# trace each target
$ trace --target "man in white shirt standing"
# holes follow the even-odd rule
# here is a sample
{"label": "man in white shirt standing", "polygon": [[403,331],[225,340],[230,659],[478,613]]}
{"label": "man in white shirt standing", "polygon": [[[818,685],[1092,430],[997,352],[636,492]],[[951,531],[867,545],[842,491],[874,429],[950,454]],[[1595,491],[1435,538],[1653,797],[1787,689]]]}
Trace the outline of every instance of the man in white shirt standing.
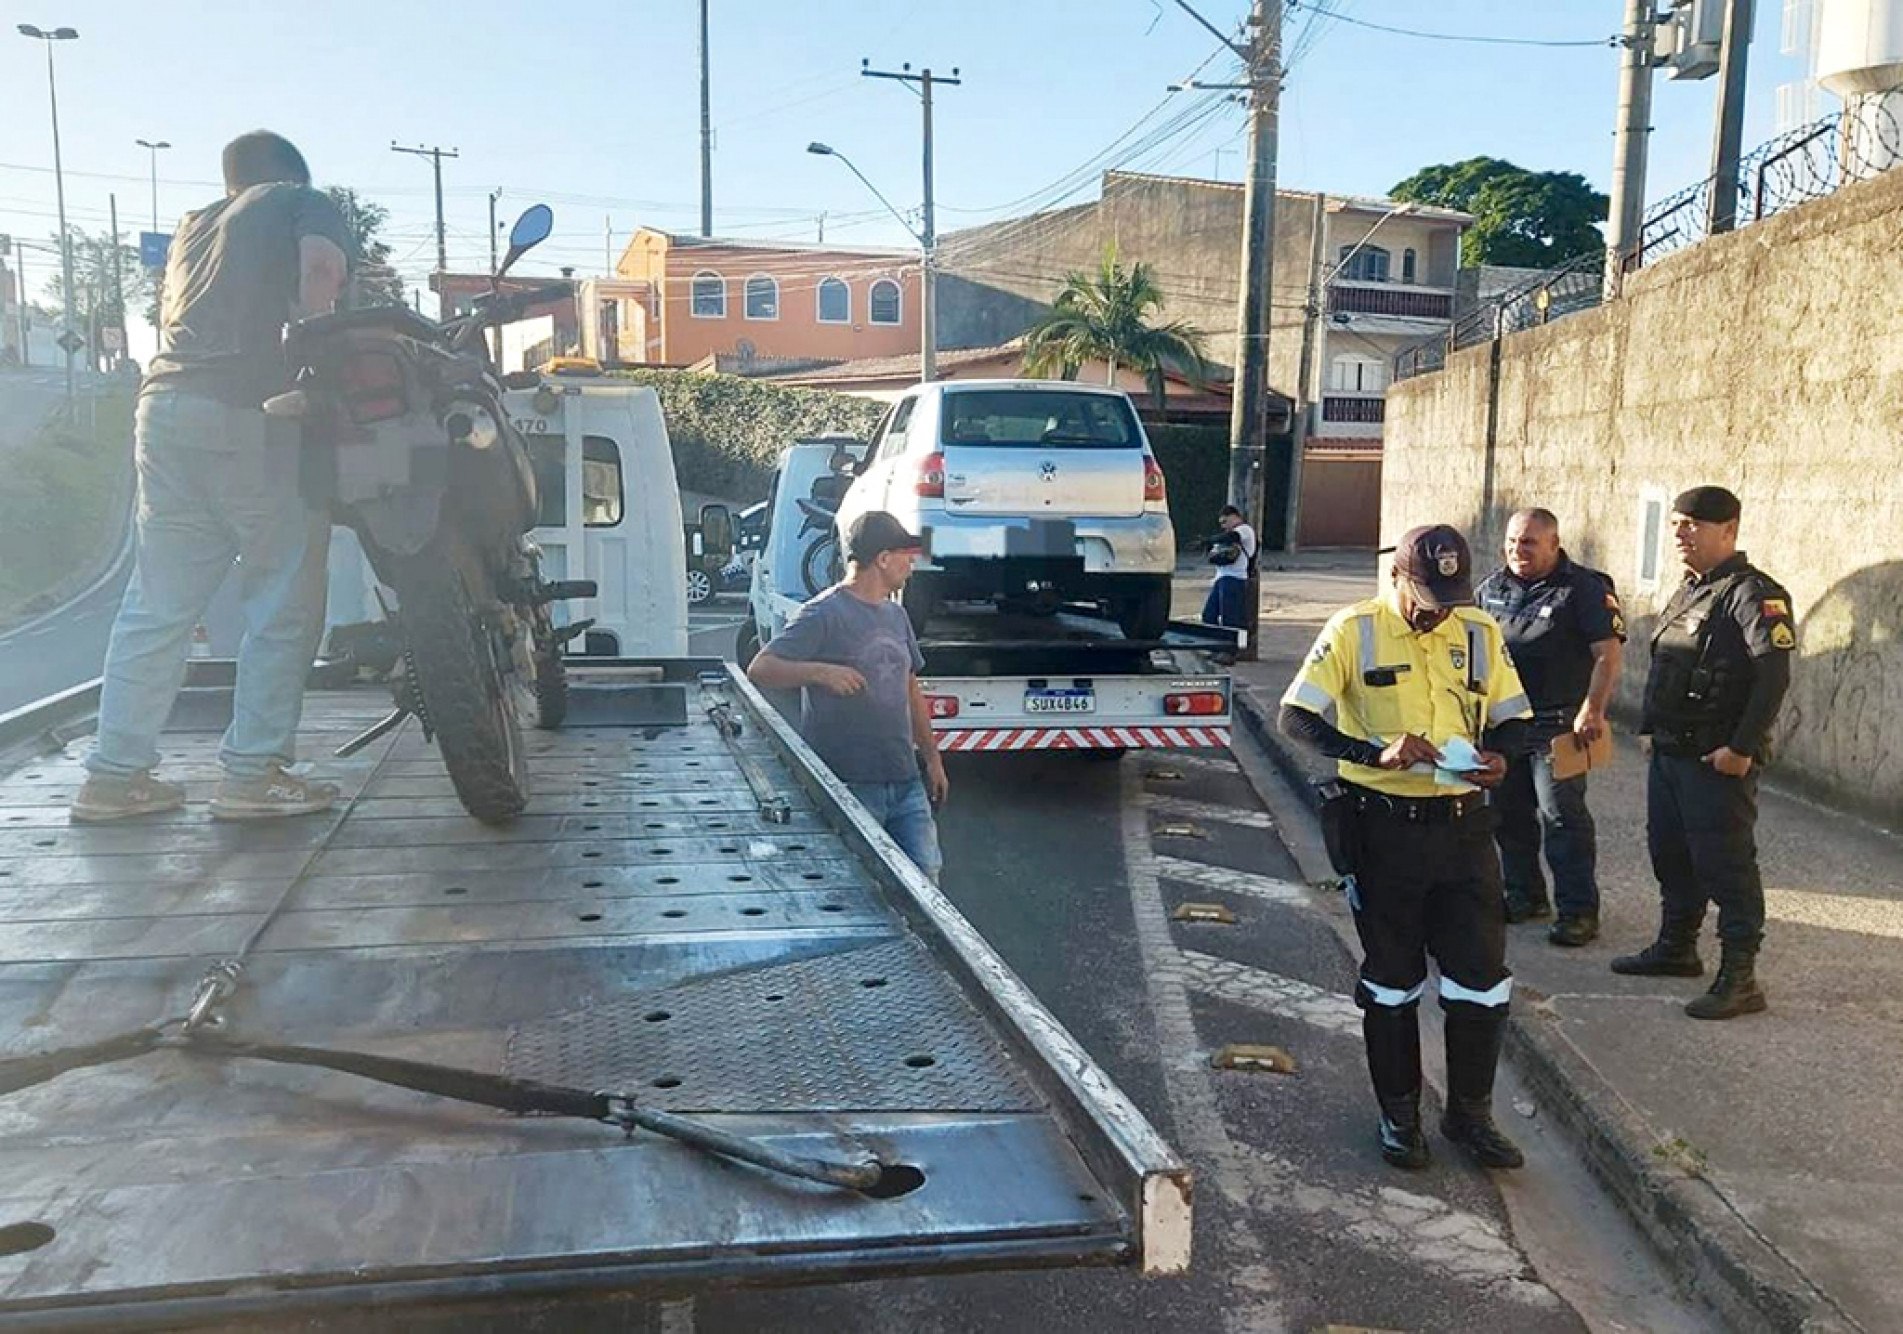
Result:
{"label": "man in white shirt standing", "polygon": [[1215,575],[1201,616],[1204,623],[1245,630],[1248,624],[1246,599],[1249,579],[1255,568],[1259,542],[1254,531],[1236,505],[1225,505],[1219,516],[1220,533],[1211,541],[1208,559],[1215,568]]}

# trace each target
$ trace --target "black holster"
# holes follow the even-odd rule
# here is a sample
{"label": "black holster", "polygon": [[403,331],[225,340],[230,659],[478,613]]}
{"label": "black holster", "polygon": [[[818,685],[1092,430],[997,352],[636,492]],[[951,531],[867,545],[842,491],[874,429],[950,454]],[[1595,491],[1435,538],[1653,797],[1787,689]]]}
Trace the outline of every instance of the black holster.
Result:
{"label": "black holster", "polygon": [[1347,877],[1355,874],[1358,869],[1358,806],[1348,788],[1337,780],[1318,784],[1318,792],[1321,798],[1320,823],[1326,850],[1332,867],[1339,876]]}

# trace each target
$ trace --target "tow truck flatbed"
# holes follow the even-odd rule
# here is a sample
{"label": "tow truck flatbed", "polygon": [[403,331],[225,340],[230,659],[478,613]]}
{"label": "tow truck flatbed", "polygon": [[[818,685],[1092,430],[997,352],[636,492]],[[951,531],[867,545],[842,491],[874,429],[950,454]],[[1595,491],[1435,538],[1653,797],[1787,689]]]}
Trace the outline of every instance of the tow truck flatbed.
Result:
{"label": "tow truck flatbed", "polygon": [[[1030,1265],[1120,1264],[1173,1273],[1189,1260],[1189,1173],[1131,1104],[733,669],[709,660],[609,665],[626,676],[593,707],[578,686],[578,726],[529,736],[535,798],[517,823],[488,829],[462,815],[436,753],[411,722],[341,762],[328,753],[385,711],[381,686],[313,692],[301,744],[345,789],[336,813],[266,825],[219,825],[206,817],[229,675],[202,663],[164,741],[165,771],[191,787],[185,811],[117,825],[71,826],[66,818],[96,685],[0,718],[0,1323],[298,1319],[333,1308],[396,1322],[416,1303],[480,1303],[499,1315],[588,1295]],[[870,1194],[793,1179],[652,1134],[565,1116],[518,1116],[325,1068],[245,1058],[174,1043],[4,1091],[21,1058],[101,1041],[185,1015],[212,964],[243,959],[217,1038],[394,1057],[585,1090],[607,1090],[792,1154],[903,1165]]]}

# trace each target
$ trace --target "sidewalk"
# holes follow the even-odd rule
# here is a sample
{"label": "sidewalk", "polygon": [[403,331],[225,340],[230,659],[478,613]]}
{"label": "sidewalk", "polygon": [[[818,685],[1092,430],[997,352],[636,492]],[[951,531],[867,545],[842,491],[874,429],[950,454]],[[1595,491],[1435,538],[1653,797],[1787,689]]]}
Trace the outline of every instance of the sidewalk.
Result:
{"label": "sidewalk", "polygon": [[[1518,980],[1511,1050],[1544,1106],[1577,1133],[1594,1167],[1685,1281],[1705,1295],[1734,1328],[1903,1330],[1903,1138],[1890,1100],[1903,1087],[1903,838],[1772,790],[1763,793],[1758,834],[1770,918],[1759,972],[1771,1001],[1769,1013],[1718,1024],[1690,1020],[1679,1007],[1707,985],[1717,957],[1710,913],[1701,950],[1708,969],[1704,983],[1613,976],[1606,962],[1651,940],[1658,906],[1644,847],[1644,762],[1632,740],[1622,737],[1617,764],[1593,783],[1591,799],[1599,830],[1604,934],[1585,950],[1559,950],[1545,943],[1545,922],[1510,928],[1509,960]],[[1280,694],[1329,614],[1375,587],[1372,555],[1320,553],[1264,564],[1261,661],[1236,666],[1238,719],[1294,779],[1318,776],[1327,763],[1290,748],[1273,728]],[[1200,608],[1200,571],[1183,570],[1178,583],[1178,615]]]}

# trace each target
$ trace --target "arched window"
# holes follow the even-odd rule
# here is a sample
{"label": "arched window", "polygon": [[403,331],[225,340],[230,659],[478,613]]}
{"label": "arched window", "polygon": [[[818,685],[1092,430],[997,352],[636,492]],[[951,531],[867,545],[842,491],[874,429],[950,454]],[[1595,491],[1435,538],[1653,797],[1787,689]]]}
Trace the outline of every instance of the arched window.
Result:
{"label": "arched window", "polygon": [[779,287],[777,281],[769,276],[757,274],[746,279],[744,298],[745,318],[749,320],[767,321],[779,319]]}
{"label": "arched window", "polygon": [[899,283],[890,279],[880,279],[872,285],[869,295],[869,319],[871,324],[891,326],[900,324],[902,320],[902,293]]}
{"label": "arched window", "polygon": [[717,319],[726,317],[726,294],[724,280],[720,274],[710,271],[702,271],[695,274],[692,280],[691,313],[693,317]]}
{"label": "arched window", "polygon": [[1417,254],[1414,248],[1406,248],[1403,253],[1401,282],[1412,284],[1417,281]]}
{"label": "arched window", "polygon": [[1378,246],[1364,244],[1358,247],[1346,245],[1340,249],[1340,277],[1348,281],[1377,282],[1389,282],[1390,268],[1390,255],[1388,251]]}
{"label": "arched window", "polygon": [[847,283],[835,277],[826,277],[819,282],[817,292],[817,319],[819,323],[840,324],[851,323],[851,293]]}

